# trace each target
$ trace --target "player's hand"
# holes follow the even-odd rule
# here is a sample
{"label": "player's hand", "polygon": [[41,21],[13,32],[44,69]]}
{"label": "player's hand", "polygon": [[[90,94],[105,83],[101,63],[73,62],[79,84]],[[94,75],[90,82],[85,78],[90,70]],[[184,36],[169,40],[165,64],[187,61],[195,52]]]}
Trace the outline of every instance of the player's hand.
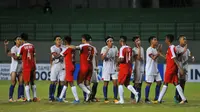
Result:
{"label": "player's hand", "polygon": [[157,49],[158,52],[162,52],[162,44],[158,44]]}
{"label": "player's hand", "polygon": [[184,75],[184,71],[185,72],[182,68],[180,69],[179,70],[180,75]]}
{"label": "player's hand", "polygon": [[192,57],[192,62],[196,61],[195,60],[195,57],[193,55]]}
{"label": "player's hand", "polygon": [[6,47],[9,43],[9,41],[8,40],[4,40],[4,44]]}
{"label": "player's hand", "polygon": [[187,50],[187,43],[184,47],[184,52],[188,51]]}

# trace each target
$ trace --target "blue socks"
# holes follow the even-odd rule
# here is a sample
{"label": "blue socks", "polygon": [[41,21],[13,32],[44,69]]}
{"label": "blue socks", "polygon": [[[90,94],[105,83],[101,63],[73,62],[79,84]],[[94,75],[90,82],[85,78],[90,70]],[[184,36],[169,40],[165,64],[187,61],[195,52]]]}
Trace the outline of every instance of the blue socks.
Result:
{"label": "blue socks", "polygon": [[49,99],[51,99],[52,101],[53,89],[53,84],[50,84],[49,89]]}
{"label": "blue socks", "polygon": [[105,100],[107,100],[107,89],[108,87],[107,86],[103,86],[103,92]]}
{"label": "blue socks", "polygon": [[160,92],[160,88],[161,86],[160,85],[156,85],[155,92],[155,99],[153,100],[158,100],[158,99]]}
{"label": "blue socks", "polygon": [[9,99],[13,98],[14,88],[16,86],[10,85],[9,92]]}
{"label": "blue socks", "polygon": [[83,91],[84,100],[86,100],[86,94],[87,96],[86,92]]}
{"label": "blue socks", "polygon": [[[135,95],[131,92],[131,99],[135,99]],[[132,87],[135,89],[135,86]],[[137,90],[136,89],[136,91],[137,91]]]}
{"label": "blue socks", "polygon": [[146,86],[145,91],[145,99],[149,99],[150,86]]}
{"label": "blue socks", "polygon": [[141,96],[141,88],[142,87],[136,89],[136,90],[139,94],[138,93],[139,100],[140,102]]}
{"label": "blue socks", "polygon": [[21,98],[25,97],[24,96],[24,85],[19,85],[18,88],[18,99]]}
{"label": "blue socks", "polygon": [[118,87],[117,86],[113,86],[114,99],[117,99],[118,93]]}

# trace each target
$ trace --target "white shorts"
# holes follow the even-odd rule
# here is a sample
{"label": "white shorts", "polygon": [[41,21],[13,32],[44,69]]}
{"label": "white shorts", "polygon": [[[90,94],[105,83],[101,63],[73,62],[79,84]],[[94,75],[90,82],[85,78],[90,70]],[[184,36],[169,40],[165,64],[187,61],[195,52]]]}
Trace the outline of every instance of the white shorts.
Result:
{"label": "white shorts", "polygon": [[53,81],[64,81],[65,79],[65,70],[62,64],[60,63],[56,63],[58,64],[53,64],[51,68],[50,80]]}
{"label": "white shorts", "polygon": [[144,74],[144,72],[139,72],[141,73],[134,74],[134,80],[133,78],[134,82],[135,83],[142,83]]}
{"label": "white shorts", "polygon": [[10,71],[10,75],[12,72],[16,72],[17,76],[21,74],[22,72],[22,64],[11,64]]}
{"label": "white shorts", "polygon": [[91,83],[95,83],[99,82],[97,71],[93,70],[93,73],[91,79]]}
{"label": "white shorts", "polygon": [[112,73],[104,73],[106,72],[102,73],[102,77],[103,81],[110,81],[112,77],[112,80],[117,80],[118,78],[118,72]]}
{"label": "white shorts", "polygon": [[160,73],[153,75],[146,75],[145,80],[147,81],[145,82],[152,83],[155,81],[162,81],[162,79],[160,75]]}

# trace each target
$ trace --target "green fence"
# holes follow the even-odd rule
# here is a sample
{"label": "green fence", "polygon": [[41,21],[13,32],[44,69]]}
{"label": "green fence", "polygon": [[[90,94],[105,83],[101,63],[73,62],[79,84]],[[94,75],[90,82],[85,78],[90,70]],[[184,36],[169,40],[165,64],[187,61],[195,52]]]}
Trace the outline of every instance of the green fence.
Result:
{"label": "green fence", "polygon": [[129,23],[117,24],[104,23],[102,24],[0,24],[0,40],[8,39],[9,40],[14,38],[16,36],[21,34],[19,33],[25,32],[29,34],[29,38],[32,40],[41,40],[46,41],[53,40],[53,36],[58,35],[64,36],[67,35],[71,35],[74,40],[80,40],[81,35],[85,33],[88,33],[94,38],[92,39],[96,41],[103,40],[105,36],[109,35],[113,35],[115,37],[119,37],[120,35],[124,35],[128,37],[130,39],[135,35],[141,35],[141,36],[143,40],[147,40],[149,36],[155,35],[156,36],[160,39],[164,39],[165,34],[174,34],[177,38],[177,36],[182,34],[186,35],[188,39],[195,40],[199,40],[200,38],[200,23]]}

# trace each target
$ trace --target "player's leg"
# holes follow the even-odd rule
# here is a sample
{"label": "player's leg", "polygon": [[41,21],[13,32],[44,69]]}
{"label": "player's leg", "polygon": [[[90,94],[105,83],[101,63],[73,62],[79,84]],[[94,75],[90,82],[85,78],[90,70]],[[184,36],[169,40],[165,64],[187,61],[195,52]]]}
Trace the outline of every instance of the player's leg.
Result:
{"label": "player's leg", "polygon": [[30,80],[31,70],[24,70],[23,73],[23,78],[25,86],[25,88],[26,98],[28,102],[31,102],[30,93],[30,85],[29,87]]}
{"label": "player's leg", "polygon": [[[124,83],[125,87],[127,87],[128,90],[131,91],[134,94],[135,98],[137,104],[139,102],[139,96],[138,96],[138,93],[132,85],[130,85],[130,77],[131,77],[131,74],[123,74],[123,76],[122,75],[119,78],[121,78],[120,80],[122,81],[119,81],[119,83]],[[123,73],[123,72],[122,72]],[[118,80],[119,80],[119,79]]]}
{"label": "player's leg", "polygon": [[51,70],[50,80],[51,82],[50,81],[49,92],[49,101],[51,102],[55,100],[54,96],[56,89],[56,83],[58,74],[57,67],[56,66],[58,65],[52,65]]}
{"label": "player's leg", "polygon": [[92,90],[92,102],[98,102],[98,99],[95,97],[97,92],[98,82],[98,75],[96,71],[94,69],[93,72],[91,80],[91,83],[93,83]]}
{"label": "player's leg", "polygon": [[109,103],[107,95],[108,91],[108,87],[109,81],[104,81],[103,90],[104,98],[105,102],[104,100],[105,103]]}
{"label": "player's leg", "polygon": [[117,96],[118,98],[118,79],[117,81],[118,77],[118,72],[114,73],[116,74],[112,74],[113,86],[114,100],[114,102],[117,102],[118,100]]}
{"label": "player's leg", "polygon": [[145,103],[151,103],[151,101],[149,99],[149,94],[151,85],[154,81],[155,79],[153,75],[146,75],[145,79],[146,83],[145,92]]}
{"label": "player's leg", "polygon": [[74,104],[79,103],[80,103],[79,97],[78,96],[76,87],[73,82],[72,80],[70,83],[69,81],[70,87],[71,85],[71,90],[75,99],[73,102]]}
{"label": "player's leg", "polygon": [[37,98],[37,94],[35,82],[36,74],[35,70],[32,70],[31,73],[30,82],[33,95],[33,101],[36,102],[41,100]]}
{"label": "player's leg", "polygon": [[161,83],[162,79],[160,75],[160,72],[156,77],[155,75],[156,85],[157,83],[155,90],[155,96],[154,101],[157,101],[160,93],[160,89],[162,82]]}
{"label": "player's leg", "polygon": [[[89,69],[85,79],[85,83],[89,91],[91,91],[90,83],[91,85],[91,79],[93,71],[92,67],[90,68]],[[92,91],[89,95],[88,92],[86,96],[86,101],[93,99],[92,98]]]}
{"label": "player's leg", "polygon": [[[81,68],[78,74],[77,83],[79,86],[85,93],[90,94],[91,94],[90,90],[86,87],[84,81],[85,83],[85,78],[87,73],[88,73],[87,69],[85,69]],[[88,99],[87,98],[87,100],[88,100]]]}
{"label": "player's leg", "polygon": [[176,75],[173,76],[173,81],[177,91],[178,91],[178,95],[179,94],[182,101],[181,100],[180,104],[187,103],[187,100],[185,96],[184,95],[182,87],[181,87],[179,83],[178,85],[178,76]]}
{"label": "player's leg", "polygon": [[9,90],[9,102],[14,102],[13,97],[14,90],[16,83],[16,72],[11,72],[11,84]]}
{"label": "player's leg", "polygon": [[105,103],[109,103],[108,97],[107,96],[108,90],[108,86],[110,79],[111,78],[109,73],[107,73],[104,69],[102,72],[102,78],[104,81],[103,89],[104,101]]}
{"label": "player's leg", "polygon": [[[60,71],[59,72],[58,78],[59,76],[58,80],[59,78],[59,87],[58,85],[59,90],[58,88],[57,98],[59,101],[59,96],[60,96],[64,86],[65,82],[65,71],[62,67]],[[63,99],[67,98],[66,97],[66,91],[64,91],[63,95]]]}
{"label": "player's leg", "polygon": [[168,87],[168,83],[171,83],[172,75],[172,73],[167,71],[166,70],[164,80],[164,84],[161,90],[157,101],[153,102],[154,103],[161,103],[162,100],[166,92]]}
{"label": "player's leg", "polygon": [[65,80],[64,85],[60,94],[58,101],[61,102],[64,100],[64,93],[65,95],[68,87],[68,82],[66,81]]}
{"label": "player's leg", "polygon": [[18,88],[18,101],[26,101],[25,97],[24,96],[24,85],[23,80],[22,73],[19,73],[18,77],[18,81],[19,85]]}

